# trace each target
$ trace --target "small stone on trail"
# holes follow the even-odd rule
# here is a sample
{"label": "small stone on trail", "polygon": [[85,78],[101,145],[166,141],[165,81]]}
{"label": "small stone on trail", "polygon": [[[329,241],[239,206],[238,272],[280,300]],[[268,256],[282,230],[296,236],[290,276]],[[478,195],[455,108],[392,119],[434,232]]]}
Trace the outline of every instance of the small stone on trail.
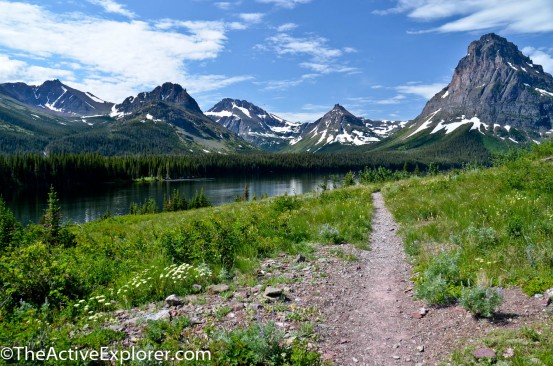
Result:
{"label": "small stone on trail", "polygon": [[420,315],[424,316],[428,313],[428,309],[427,309],[423,307],[422,306],[419,310]]}
{"label": "small stone on trail", "polygon": [[402,357],[395,355],[391,357],[394,358],[392,359],[398,360]]}
{"label": "small stone on trail", "polygon": [[473,356],[478,360],[483,359],[495,359],[496,357],[496,352],[493,350],[489,348],[482,347],[482,348],[477,349],[473,352]]}
{"label": "small stone on trail", "polygon": [[264,296],[268,297],[273,298],[279,297],[283,292],[283,290],[278,288],[269,286],[269,287],[266,288],[264,292]]}
{"label": "small stone on trail", "polygon": [[354,363],[358,363],[359,362],[357,358],[353,357],[352,359]]}
{"label": "small stone on trail", "polygon": [[226,284],[218,284],[216,285],[211,285],[207,287],[207,292],[215,294],[218,294],[229,290],[229,286]]}
{"label": "small stone on trail", "polygon": [[182,299],[181,299],[174,294],[172,294],[166,298],[165,301],[169,306],[178,306],[183,305],[183,303]]}
{"label": "small stone on trail", "polygon": [[421,345],[417,347],[417,351],[420,352],[424,352],[424,347],[425,346]]}

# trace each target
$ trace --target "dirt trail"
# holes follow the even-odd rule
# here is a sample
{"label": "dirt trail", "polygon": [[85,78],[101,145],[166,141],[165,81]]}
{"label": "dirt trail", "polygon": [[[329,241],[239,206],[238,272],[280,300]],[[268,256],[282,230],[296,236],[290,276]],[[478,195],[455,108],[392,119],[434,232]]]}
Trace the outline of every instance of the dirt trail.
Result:
{"label": "dirt trail", "polygon": [[547,318],[551,312],[545,312],[539,300],[527,297],[519,289],[504,289],[504,303],[497,318],[493,320],[475,319],[465,310],[459,307],[433,308],[423,317],[417,315],[424,304],[413,299],[413,284],[410,280],[411,268],[406,259],[402,241],[396,234],[398,226],[385,206],[381,193],[374,193],[373,198],[374,204],[373,227],[369,251],[358,250],[348,245],[344,246],[360,259],[343,266],[337,265],[330,269],[327,278],[317,289],[318,295],[312,299],[322,311],[326,320],[321,327],[323,356],[338,365],[434,365],[445,360],[454,349],[469,344],[479,345],[481,337],[494,329],[515,328]]}
{"label": "dirt trail", "polygon": [[338,288],[340,295],[324,311],[328,316],[330,331],[332,335],[329,340],[328,348],[336,363],[342,365],[392,365],[404,362],[421,362],[423,358],[417,347],[422,345],[416,334],[412,313],[418,309],[418,304],[414,303],[409,295],[413,285],[409,282],[410,268],[406,261],[402,241],[396,234],[397,226],[390,213],[386,208],[381,193],[374,193],[373,198],[374,204],[373,229],[370,241],[370,250],[358,253],[360,257],[355,267],[344,271],[342,278],[337,282],[329,281],[329,286]]}

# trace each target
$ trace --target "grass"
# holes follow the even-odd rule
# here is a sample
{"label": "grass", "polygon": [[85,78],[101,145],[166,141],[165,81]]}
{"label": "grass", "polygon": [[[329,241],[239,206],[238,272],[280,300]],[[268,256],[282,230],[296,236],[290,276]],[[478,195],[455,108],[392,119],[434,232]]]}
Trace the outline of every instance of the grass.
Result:
{"label": "grass", "polygon": [[[165,299],[169,294],[184,295],[195,293],[192,284],[200,284],[205,289],[209,283],[228,282],[232,288],[234,278],[254,283],[260,260],[283,253],[311,255],[313,243],[325,243],[338,239],[362,247],[366,246],[371,227],[372,203],[372,187],[356,186],[303,196],[285,196],[253,202],[240,202],[217,207],[167,213],[110,217],[103,220],[69,227],[68,231],[76,236],[73,243],[65,246],[46,243],[27,231],[20,233],[25,240],[17,246],[0,247],[0,287],[3,291],[0,300],[0,344],[39,347],[50,345],[58,347],[89,347],[96,344],[120,342],[120,334],[103,330],[102,325],[113,321],[110,314],[115,310],[142,306]],[[161,322],[148,324],[146,347],[157,347],[170,341],[173,348],[178,346],[183,326],[178,324],[174,327]],[[281,350],[289,362],[296,359],[298,365],[316,358],[310,351],[302,352],[302,343]],[[208,344],[199,343],[203,347],[235,348],[222,341]],[[224,339],[240,339],[251,331],[244,330],[235,337],[229,332]],[[221,307],[215,316],[223,319],[231,308]],[[275,276],[274,283],[284,284],[293,280]],[[332,227],[333,237],[327,237],[327,227]]]}
{"label": "grass", "polygon": [[[496,297],[481,294],[495,293],[492,287],[519,286],[529,295],[540,293],[553,286],[553,164],[544,158],[553,156],[553,142],[547,142],[525,153],[507,155],[495,168],[485,169],[476,167],[425,178],[412,178],[398,182],[387,183],[382,189],[387,205],[401,226],[401,233],[405,239],[405,249],[415,266],[414,275],[416,294],[432,303],[447,304],[461,300],[478,316],[492,316],[499,302]],[[483,341],[498,352],[498,364],[523,365],[539,360],[544,364],[553,364],[553,334],[550,321],[514,331],[497,332]],[[452,356],[453,364],[466,365],[475,363],[471,347],[457,351]],[[468,286],[474,293],[471,298]],[[512,349],[514,356],[509,356]]]}
{"label": "grass", "polygon": [[518,329],[514,331],[509,331],[503,330],[494,332],[474,345],[468,346],[454,352],[451,357],[451,360],[454,365],[478,365],[471,353],[480,346],[485,346],[495,350],[497,355],[496,365],[553,365],[553,355],[551,347],[553,343],[553,322],[549,320],[540,324],[536,324]]}
{"label": "grass", "polygon": [[481,274],[492,280],[494,284],[521,285],[529,295],[542,292],[553,283],[553,247],[550,242],[553,231],[553,164],[539,161],[539,152],[497,168],[447,174],[423,179],[415,178],[386,185],[383,190],[387,204],[401,225],[407,252],[412,255],[418,272],[422,273],[440,253],[458,255],[459,279],[465,282],[469,280],[476,281],[477,275]]}

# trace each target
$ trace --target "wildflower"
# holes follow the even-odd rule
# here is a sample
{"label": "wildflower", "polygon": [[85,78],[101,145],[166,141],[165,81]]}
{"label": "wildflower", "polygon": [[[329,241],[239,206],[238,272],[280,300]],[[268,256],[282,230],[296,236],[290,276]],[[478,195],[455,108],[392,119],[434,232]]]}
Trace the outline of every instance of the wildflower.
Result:
{"label": "wildflower", "polygon": [[81,305],[78,303],[73,305],[75,306],[73,307],[78,307]]}

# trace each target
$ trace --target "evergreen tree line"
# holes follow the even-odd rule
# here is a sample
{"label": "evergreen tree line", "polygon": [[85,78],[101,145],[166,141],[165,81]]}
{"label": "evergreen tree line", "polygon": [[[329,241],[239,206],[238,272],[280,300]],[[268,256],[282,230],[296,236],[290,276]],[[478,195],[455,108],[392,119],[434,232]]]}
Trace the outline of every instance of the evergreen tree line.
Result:
{"label": "evergreen tree line", "polygon": [[[22,186],[43,186],[70,187],[89,186],[109,182],[126,182],[145,177],[151,177],[162,180],[198,177],[217,177],[232,174],[299,172],[342,172],[350,170],[358,171],[367,166],[371,167],[382,166],[392,170],[400,170],[406,164],[411,172],[415,168],[415,161],[388,161],[379,155],[363,153],[337,153],[335,154],[270,154],[236,155],[207,154],[195,156],[114,156],[108,157],[95,154],[64,154],[44,156],[36,154],[10,155],[0,155],[0,186],[3,191]],[[421,169],[426,166],[421,163]]]}

